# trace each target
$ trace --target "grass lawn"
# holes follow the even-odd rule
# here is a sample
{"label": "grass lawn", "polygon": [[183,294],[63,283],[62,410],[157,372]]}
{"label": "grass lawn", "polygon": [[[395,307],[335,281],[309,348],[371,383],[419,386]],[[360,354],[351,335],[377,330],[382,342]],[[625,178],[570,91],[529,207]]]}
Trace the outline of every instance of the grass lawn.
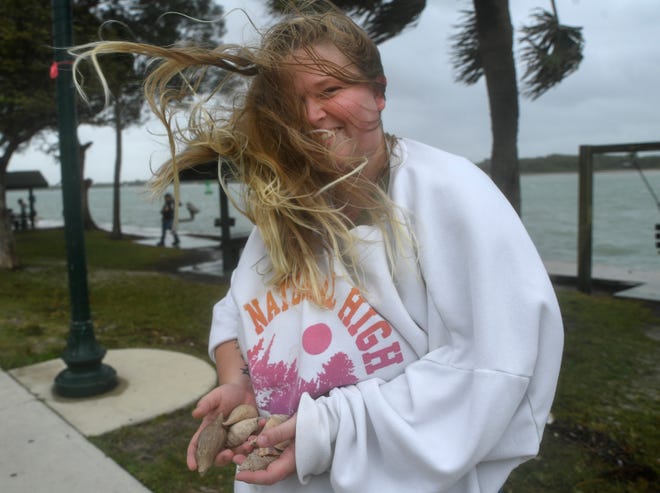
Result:
{"label": "grass lawn", "polygon": [[[660,468],[659,398],[660,380],[660,306],[614,298],[606,294],[587,296],[566,287],[557,286],[566,328],[564,362],[553,412],[554,421],[546,429],[539,456],[517,469],[505,486],[506,493],[636,493],[657,491]],[[222,280],[178,275],[173,267],[187,263],[197,253],[142,245],[126,240],[110,240],[105,232],[86,233],[90,307],[95,334],[101,345],[107,349],[145,347],[175,350],[206,358],[206,344],[212,306],[228,288]],[[70,314],[63,230],[56,229],[22,232],[16,236],[21,269],[0,272],[0,368],[9,369],[59,357],[65,345],[70,323]],[[202,478],[185,467],[185,448],[197,425],[188,408],[142,424],[131,426],[91,439],[101,449],[156,493],[207,493],[232,491],[232,468],[215,469]]]}

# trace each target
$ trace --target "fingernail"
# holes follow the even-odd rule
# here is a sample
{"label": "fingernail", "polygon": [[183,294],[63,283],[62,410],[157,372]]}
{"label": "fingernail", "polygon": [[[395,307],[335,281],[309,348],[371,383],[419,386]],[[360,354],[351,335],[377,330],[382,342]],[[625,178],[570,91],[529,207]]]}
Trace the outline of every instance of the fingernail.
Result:
{"label": "fingernail", "polygon": [[265,447],[268,445],[268,441],[266,437],[259,435],[256,440],[257,444],[260,448]]}

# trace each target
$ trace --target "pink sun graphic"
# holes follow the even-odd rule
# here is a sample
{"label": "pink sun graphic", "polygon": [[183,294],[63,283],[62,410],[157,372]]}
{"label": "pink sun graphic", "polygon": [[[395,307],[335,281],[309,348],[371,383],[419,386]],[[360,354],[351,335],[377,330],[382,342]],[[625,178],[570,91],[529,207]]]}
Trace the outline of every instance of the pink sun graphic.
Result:
{"label": "pink sun graphic", "polygon": [[321,354],[323,352],[330,346],[332,339],[332,333],[330,327],[323,323],[318,323],[313,325],[312,325],[305,329],[302,335],[302,344],[303,348],[308,354],[315,355]]}

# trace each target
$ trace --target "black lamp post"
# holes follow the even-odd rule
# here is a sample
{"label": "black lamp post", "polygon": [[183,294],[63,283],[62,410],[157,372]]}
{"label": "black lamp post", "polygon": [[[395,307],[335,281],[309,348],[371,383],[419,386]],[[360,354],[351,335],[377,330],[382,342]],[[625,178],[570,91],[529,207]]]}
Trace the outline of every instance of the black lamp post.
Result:
{"label": "black lamp post", "polygon": [[85,397],[109,391],[117,385],[117,377],[114,368],[101,363],[106,351],[96,341],[90,316],[81,199],[81,180],[78,153],[77,127],[71,58],[67,51],[72,45],[72,27],[71,0],[53,0],[52,5],[55,54],[55,64],[51,74],[56,80],[56,95],[57,103],[65,232],[71,312],[71,323],[67,346],[62,357],[68,367],[56,376],[54,387],[56,394],[67,397]]}

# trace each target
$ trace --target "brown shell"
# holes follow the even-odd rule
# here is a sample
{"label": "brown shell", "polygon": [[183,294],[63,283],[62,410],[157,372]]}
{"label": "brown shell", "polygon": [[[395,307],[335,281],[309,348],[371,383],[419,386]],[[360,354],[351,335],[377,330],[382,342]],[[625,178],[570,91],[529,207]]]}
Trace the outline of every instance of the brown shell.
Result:
{"label": "brown shell", "polygon": [[283,423],[289,419],[289,415],[279,414],[273,414],[267,418],[267,420],[264,426],[264,429],[266,429],[279,425]]}
{"label": "brown shell", "polygon": [[225,445],[228,448],[233,448],[239,446],[247,440],[249,436],[256,432],[259,428],[258,417],[245,419],[234,424],[229,429]]}
{"label": "brown shell", "polygon": [[275,460],[278,456],[268,455],[260,455],[255,451],[254,451],[248,455],[242,463],[238,467],[238,471],[243,470],[254,471],[266,469],[269,464]]}
{"label": "brown shell", "polygon": [[247,404],[241,404],[233,409],[227,419],[222,423],[226,426],[230,426],[243,420],[258,417],[258,412],[257,408],[251,405]]}
{"label": "brown shell", "polygon": [[227,432],[223,425],[223,416],[221,414],[205,427],[201,432],[198,439],[197,448],[195,453],[197,464],[197,469],[201,476],[212,466],[218,453],[224,448],[227,436]]}

